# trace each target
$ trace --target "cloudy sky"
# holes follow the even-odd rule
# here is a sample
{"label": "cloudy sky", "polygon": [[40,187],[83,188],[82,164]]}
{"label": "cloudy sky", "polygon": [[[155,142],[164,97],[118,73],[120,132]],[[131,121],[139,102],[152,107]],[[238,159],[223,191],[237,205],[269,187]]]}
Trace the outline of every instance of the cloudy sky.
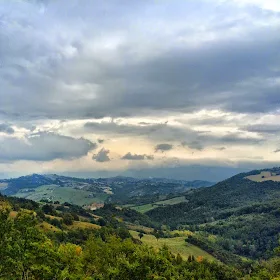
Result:
{"label": "cloudy sky", "polygon": [[280,165],[280,0],[115,0],[103,1],[53,0],[0,0],[0,176],[34,173],[59,173],[97,175],[130,174],[142,170],[144,175],[216,180],[219,172],[221,179],[231,172],[259,167]]}

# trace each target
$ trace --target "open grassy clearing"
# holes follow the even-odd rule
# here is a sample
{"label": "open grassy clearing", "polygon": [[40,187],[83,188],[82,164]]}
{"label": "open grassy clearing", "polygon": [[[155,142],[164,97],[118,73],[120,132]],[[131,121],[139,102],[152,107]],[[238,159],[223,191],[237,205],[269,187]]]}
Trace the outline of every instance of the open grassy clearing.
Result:
{"label": "open grassy clearing", "polygon": [[183,202],[187,201],[186,200],[184,196],[181,196],[166,200],[158,201],[154,203],[147,204],[138,206],[133,206],[129,207],[141,213],[144,213],[156,208],[161,207],[159,206],[172,205],[177,204]]}
{"label": "open grassy clearing", "polygon": [[146,205],[136,206],[130,207],[133,209],[141,213],[144,213],[156,208],[159,207],[158,205],[154,204],[144,204]]}
{"label": "open grassy clearing", "polygon": [[44,231],[44,232],[48,232],[50,231],[55,232],[59,232],[62,230],[44,221],[43,222],[36,226],[38,228]]}
{"label": "open grassy clearing", "polygon": [[[152,235],[144,235],[142,239],[141,240],[143,243],[158,249],[165,245],[167,245],[172,253],[177,254],[179,253],[182,257],[182,258],[186,260],[190,254],[196,257],[202,256],[204,258],[211,261],[216,260],[214,257],[198,247],[195,246],[191,244],[185,242],[185,237],[164,238],[160,238],[157,242],[157,239]],[[130,230],[131,235],[136,239],[140,239],[137,231]]]}
{"label": "open grassy clearing", "polygon": [[[100,229],[101,227],[101,226],[87,222],[78,221],[74,221],[73,224],[73,225],[66,226],[65,230],[70,229],[68,230],[81,229],[94,229],[92,230]],[[50,224],[45,221],[44,221],[38,225],[37,226],[37,227],[45,232],[50,232],[48,231],[57,232],[61,231],[61,229]],[[58,219],[61,217],[53,217]]]}
{"label": "open grassy clearing", "polygon": [[100,229],[101,227],[101,226],[87,222],[75,221],[74,220],[73,225],[68,226],[69,229]]}
{"label": "open grassy clearing", "polygon": [[134,231],[138,231],[136,232],[141,231],[147,233],[151,233],[155,230],[153,228],[147,227],[141,225],[137,225],[129,223],[125,223],[128,229]]}
{"label": "open grassy clearing", "polygon": [[109,195],[104,193],[96,194],[95,197],[90,196],[92,193],[84,190],[76,189],[69,187],[60,187],[56,185],[45,185],[37,188],[32,192],[28,192],[24,189],[19,191],[15,196],[33,200],[35,201],[39,201],[42,199],[49,199],[53,201],[59,200],[62,203],[67,202],[78,205],[82,206],[83,205],[88,205],[95,202],[100,203],[104,202]]}

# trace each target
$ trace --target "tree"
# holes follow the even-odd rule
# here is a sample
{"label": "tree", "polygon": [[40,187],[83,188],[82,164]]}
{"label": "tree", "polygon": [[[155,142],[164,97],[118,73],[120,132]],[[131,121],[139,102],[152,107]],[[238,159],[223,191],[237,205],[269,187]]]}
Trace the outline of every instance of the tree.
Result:
{"label": "tree", "polygon": [[144,235],[141,231],[138,235],[141,240]]}
{"label": "tree", "polygon": [[53,206],[49,204],[46,204],[42,206],[42,211],[46,214],[52,215],[55,214],[55,210]]}
{"label": "tree", "polygon": [[100,226],[106,226],[106,222],[103,218],[99,218],[98,221],[97,221]]}
{"label": "tree", "polygon": [[65,213],[64,215],[63,213],[62,220],[65,225],[72,225],[74,220],[73,216],[69,213]]}
{"label": "tree", "polygon": [[160,234],[161,233],[157,232],[154,234],[155,238],[156,236],[157,242],[160,237]]}

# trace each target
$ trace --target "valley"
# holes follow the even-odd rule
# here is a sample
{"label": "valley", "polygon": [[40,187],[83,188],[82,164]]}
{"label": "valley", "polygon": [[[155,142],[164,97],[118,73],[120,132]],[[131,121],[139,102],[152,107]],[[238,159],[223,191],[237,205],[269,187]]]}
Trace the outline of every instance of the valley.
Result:
{"label": "valley", "polygon": [[95,203],[113,202],[120,203],[133,197],[143,197],[151,195],[166,196],[170,194],[182,193],[188,189],[211,186],[213,183],[205,181],[188,181],[156,178],[152,179],[141,179],[125,177],[100,178],[96,179],[92,178],[87,179],[71,177],[61,176],[55,174],[45,175],[34,174],[17,178],[0,180],[0,192],[5,195],[11,195],[37,201],[43,200],[48,201],[68,202],[82,206],[89,206]]}
{"label": "valley", "polygon": [[205,186],[194,183],[162,179],[140,179],[121,177],[98,179],[83,179],[67,177],[56,175],[34,175],[1,181],[2,192],[10,194],[6,199],[13,207],[9,218],[16,219],[24,210],[28,213],[35,211],[38,221],[37,228],[52,238],[62,238],[65,234],[81,242],[90,233],[106,230],[124,238],[132,238],[136,244],[155,250],[156,254],[161,254],[162,250],[169,250],[173,256],[183,261],[212,262],[236,269],[240,273],[246,274],[265,260],[268,262],[275,257],[279,246],[280,218],[280,182],[272,180],[257,181],[255,176],[267,176],[274,175],[279,170],[275,168],[270,170],[255,170],[248,173],[242,173],[211,186],[204,182]]}

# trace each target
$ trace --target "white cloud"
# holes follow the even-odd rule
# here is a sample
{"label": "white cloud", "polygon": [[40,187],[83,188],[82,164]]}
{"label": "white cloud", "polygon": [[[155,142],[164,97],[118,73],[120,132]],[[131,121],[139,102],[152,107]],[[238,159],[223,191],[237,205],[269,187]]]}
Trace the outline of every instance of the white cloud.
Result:
{"label": "white cloud", "polygon": [[229,1],[233,1],[239,4],[240,5],[244,6],[249,5],[260,7],[263,9],[269,10],[277,12],[280,12],[280,4],[279,0],[231,0]]}
{"label": "white cloud", "polygon": [[[153,155],[156,145],[165,144],[172,146],[165,157],[204,161],[210,158],[242,160],[250,157],[248,150],[257,155],[255,159],[276,160],[276,155],[272,151],[279,148],[278,140],[275,136],[275,128],[278,123],[280,62],[279,55],[280,2],[275,0],[159,1],[126,1],[121,5],[116,1],[78,1],[69,0],[66,4],[59,1],[26,1],[4,2],[0,7],[0,35],[2,39],[0,45],[0,100],[1,136],[0,156],[3,160],[14,161],[21,160],[38,161],[55,170],[53,161],[59,161],[61,170],[78,168],[76,162],[83,169],[89,169],[106,161],[106,168],[116,168],[117,164],[127,169],[128,162],[119,159],[130,152],[130,158],[142,159],[144,155]],[[90,150],[94,148],[96,139],[106,139],[106,149],[100,149],[92,161]],[[155,160],[148,163],[154,165],[163,163],[162,153],[155,153]],[[78,160],[85,157],[86,161],[82,163]]]}

